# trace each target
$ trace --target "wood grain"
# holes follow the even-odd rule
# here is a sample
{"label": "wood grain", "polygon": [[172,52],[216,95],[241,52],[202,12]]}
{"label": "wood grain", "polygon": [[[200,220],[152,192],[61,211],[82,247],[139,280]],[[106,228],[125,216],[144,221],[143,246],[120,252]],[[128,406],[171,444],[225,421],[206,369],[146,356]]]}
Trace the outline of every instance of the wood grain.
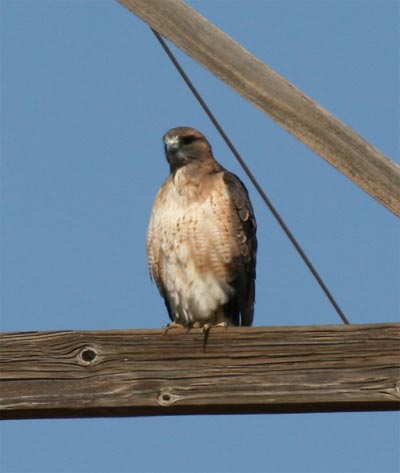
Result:
{"label": "wood grain", "polygon": [[[180,0],[120,0],[118,1],[181,49],[269,116],[394,213],[400,216],[400,167],[347,126],[277,73],[250,53],[240,45],[193,9]],[[368,113],[368,98],[366,97],[365,113]]]}
{"label": "wood grain", "polygon": [[161,330],[147,330],[36,332],[0,334],[0,414],[3,419],[23,418],[160,415],[183,414],[358,411],[369,410],[391,410],[400,409],[400,324],[340,326],[221,328],[212,329],[204,353],[202,336],[198,328],[188,332],[174,328],[166,334]]}

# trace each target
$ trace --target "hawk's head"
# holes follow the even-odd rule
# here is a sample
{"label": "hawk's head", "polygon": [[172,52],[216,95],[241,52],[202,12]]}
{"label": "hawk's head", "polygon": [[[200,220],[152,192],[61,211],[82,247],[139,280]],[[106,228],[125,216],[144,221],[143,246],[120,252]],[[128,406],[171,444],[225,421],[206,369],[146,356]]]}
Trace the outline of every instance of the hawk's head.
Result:
{"label": "hawk's head", "polygon": [[212,159],[211,147],[203,134],[193,128],[187,127],[179,127],[169,130],[163,137],[165,148],[166,157],[170,165],[171,172],[174,172],[181,167],[190,164],[199,164],[207,160]]}

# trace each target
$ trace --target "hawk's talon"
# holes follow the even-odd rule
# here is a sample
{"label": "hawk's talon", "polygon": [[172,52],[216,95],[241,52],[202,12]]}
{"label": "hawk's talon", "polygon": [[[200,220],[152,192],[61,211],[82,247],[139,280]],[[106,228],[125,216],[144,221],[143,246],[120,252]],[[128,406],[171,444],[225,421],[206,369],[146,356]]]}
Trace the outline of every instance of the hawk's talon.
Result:
{"label": "hawk's talon", "polygon": [[176,322],[170,322],[163,327],[164,331],[164,335],[166,335],[170,329],[186,329],[187,327],[183,325]]}
{"label": "hawk's talon", "polygon": [[222,321],[224,322],[221,322],[213,326],[214,327],[224,328],[227,329],[228,327],[228,323],[226,321]]}

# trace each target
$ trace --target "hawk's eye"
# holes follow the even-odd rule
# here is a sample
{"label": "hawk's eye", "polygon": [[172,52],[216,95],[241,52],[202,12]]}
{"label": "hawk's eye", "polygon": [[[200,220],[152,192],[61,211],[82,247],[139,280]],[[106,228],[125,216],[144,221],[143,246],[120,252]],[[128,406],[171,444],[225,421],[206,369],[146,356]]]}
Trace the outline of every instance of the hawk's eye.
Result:
{"label": "hawk's eye", "polygon": [[187,145],[192,143],[197,140],[197,137],[193,135],[189,135],[181,138],[181,142],[183,145]]}

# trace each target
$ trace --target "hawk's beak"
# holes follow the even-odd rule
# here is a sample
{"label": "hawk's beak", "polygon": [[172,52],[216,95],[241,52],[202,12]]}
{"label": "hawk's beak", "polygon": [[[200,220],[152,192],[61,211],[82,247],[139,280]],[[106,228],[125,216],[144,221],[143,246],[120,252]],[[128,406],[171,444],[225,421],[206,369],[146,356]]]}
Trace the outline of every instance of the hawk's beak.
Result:
{"label": "hawk's beak", "polygon": [[179,147],[179,140],[178,136],[167,136],[164,138],[164,142],[166,146],[167,150],[176,149]]}

